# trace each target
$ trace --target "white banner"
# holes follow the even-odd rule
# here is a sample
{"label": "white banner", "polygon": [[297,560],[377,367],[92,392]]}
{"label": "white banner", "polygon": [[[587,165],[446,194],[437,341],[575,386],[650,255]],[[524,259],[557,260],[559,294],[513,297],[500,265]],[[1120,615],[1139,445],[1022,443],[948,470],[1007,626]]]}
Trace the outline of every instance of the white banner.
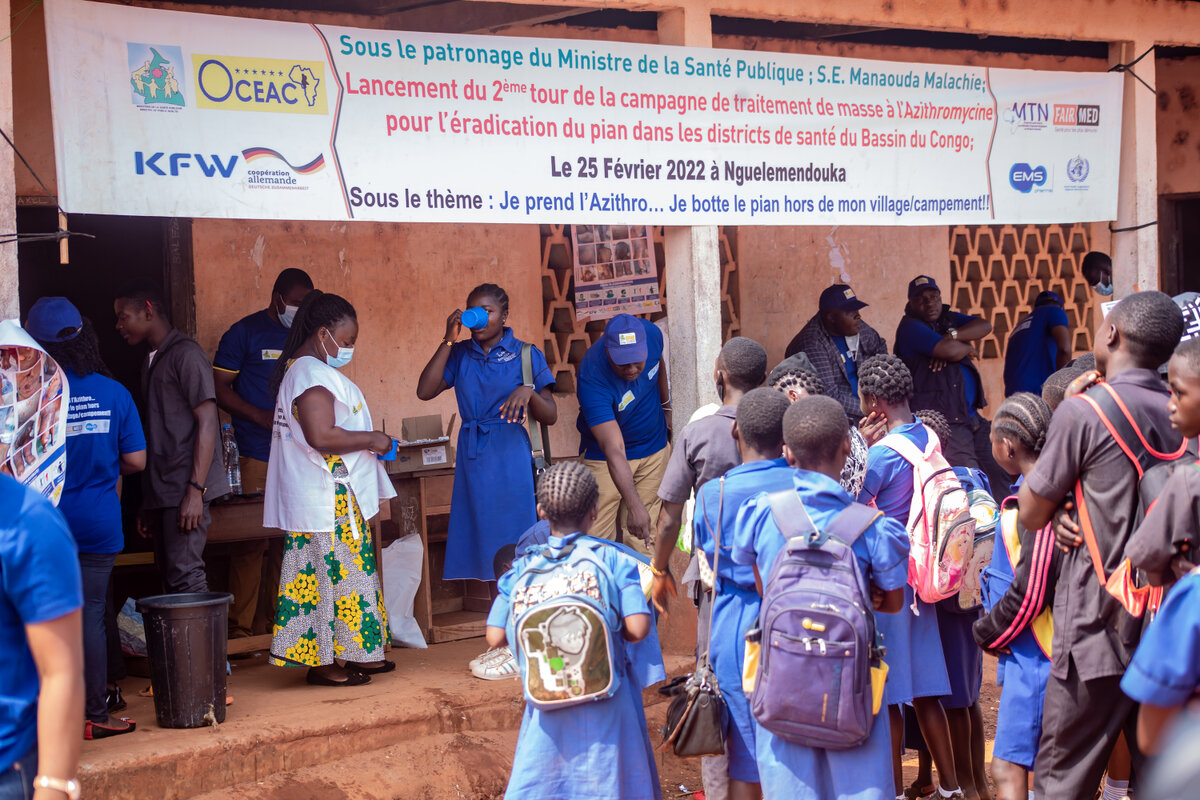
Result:
{"label": "white banner", "polygon": [[47,34],[60,202],[69,213],[277,219],[625,224],[631,218],[650,224],[875,225],[1074,222],[1115,219],[1123,78],[1118,74],[993,69],[603,42],[391,32],[145,9],[75,0],[46,0]]}

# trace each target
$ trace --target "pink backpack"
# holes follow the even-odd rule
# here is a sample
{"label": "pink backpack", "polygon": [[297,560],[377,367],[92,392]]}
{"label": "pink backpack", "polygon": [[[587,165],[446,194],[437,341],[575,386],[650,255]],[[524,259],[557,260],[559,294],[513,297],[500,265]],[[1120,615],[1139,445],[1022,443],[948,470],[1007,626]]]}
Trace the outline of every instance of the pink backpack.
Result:
{"label": "pink backpack", "polygon": [[877,444],[890,448],[912,465],[914,472],[914,489],[907,527],[910,543],[908,582],[921,600],[932,604],[958,593],[972,555],[976,523],[971,513],[968,495],[942,454],[937,436],[928,430],[929,442],[924,453],[909,439],[899,434],[888,434]]}

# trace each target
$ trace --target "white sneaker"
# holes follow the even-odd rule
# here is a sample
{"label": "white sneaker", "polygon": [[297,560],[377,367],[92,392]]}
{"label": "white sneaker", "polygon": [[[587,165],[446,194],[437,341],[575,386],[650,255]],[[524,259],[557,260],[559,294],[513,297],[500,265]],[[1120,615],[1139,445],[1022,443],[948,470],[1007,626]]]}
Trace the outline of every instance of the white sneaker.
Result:
{"label": "white sneaker", "polygon": [[469,667],[473,672],[479,666],[487,663],[510,656],[510,650],[506,647],[500,648],[492,648],[481,654],[469,662]]}
{"label": "white sneaker", "polygon": [[475,677],[486,680],[501,680],[519,677],[519,670],[515,659],[509,647],[499,648],[496,652],[502,655],[502,657],[487,661],[479,662],[472,667],[472,673]]}

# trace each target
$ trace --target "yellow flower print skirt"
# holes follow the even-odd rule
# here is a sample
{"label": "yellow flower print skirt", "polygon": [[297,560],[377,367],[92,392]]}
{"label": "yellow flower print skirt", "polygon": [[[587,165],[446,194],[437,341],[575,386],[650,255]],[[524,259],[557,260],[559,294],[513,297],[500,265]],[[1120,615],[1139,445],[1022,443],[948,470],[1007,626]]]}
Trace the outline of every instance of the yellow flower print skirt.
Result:
{"label": "yellow flower print skirt", "polygon": [[[331,664],[336,658],[358,663],[382,660],[384,646],[390,636],[376,559],[367,524],[351,488],[339,481],[334,490],[335,530],[317,533],[287,532],[270,660],[278,666],[318,666]],[[324,456],[334,476],[345,478],[347,469],[339,456]]]}

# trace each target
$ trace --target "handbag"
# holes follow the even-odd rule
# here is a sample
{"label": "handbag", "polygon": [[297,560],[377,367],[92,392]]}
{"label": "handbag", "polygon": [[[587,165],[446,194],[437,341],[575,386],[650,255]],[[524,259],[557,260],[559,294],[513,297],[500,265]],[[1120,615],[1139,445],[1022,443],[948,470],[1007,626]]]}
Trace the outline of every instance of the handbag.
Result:
{"label": "handbag", "polygon": [[[531,444],[531,456],[535,490],[538,481],[543,473],[551,466],[548,431],[544,423],[536,421],[527,409],[526,414],[526,424]],[[533,386],[532,353],[532,344],[523,343],[521,351],[521,364],[523,385]]]}
{"label": "handbag", "polygon": [[[695,671],[677,688],[668,709],[662,732],[663,740],[661,751],[671,746],[676,756],[687,757],[721,755],[726,752],[725,739],[728,722],[728,709],[710,664],[711,630],[717,589],[714,584],[710,613],[708,645],[699,660]],[[721,477],[718,507],[718,525],[715,534],[714,581],[719,564],[721,547],[721,519],[723,508],[724,477]],[[703,560],[703,552],[698,555]]]}

